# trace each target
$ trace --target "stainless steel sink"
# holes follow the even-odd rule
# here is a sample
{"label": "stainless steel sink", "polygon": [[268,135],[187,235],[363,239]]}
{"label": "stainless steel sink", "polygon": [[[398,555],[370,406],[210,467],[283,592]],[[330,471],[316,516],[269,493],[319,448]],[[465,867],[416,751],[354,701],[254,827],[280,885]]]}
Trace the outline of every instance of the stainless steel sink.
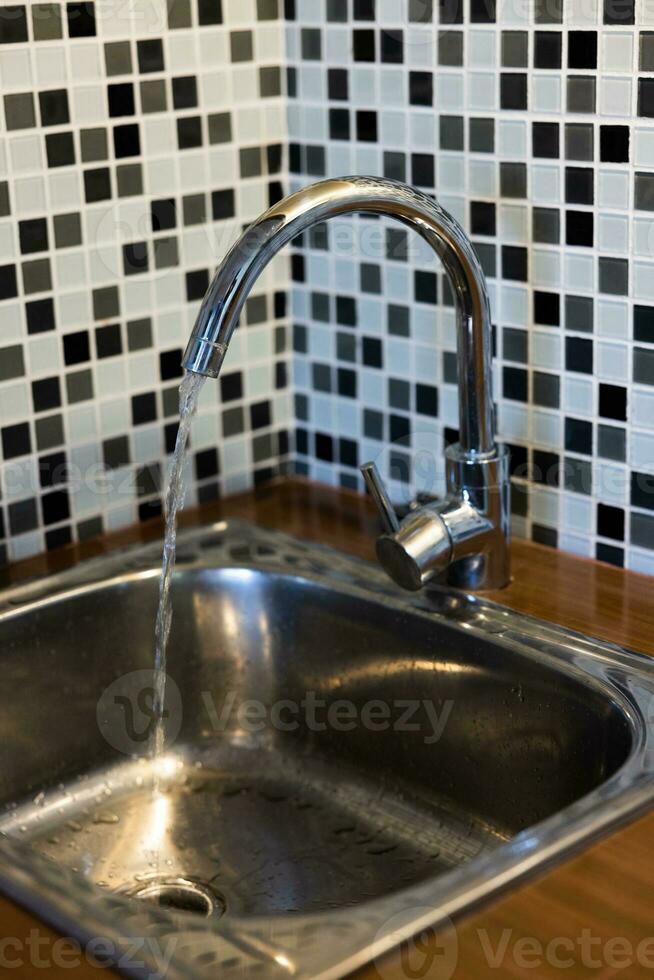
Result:
{"label": "stainless steel sink", "polygon": [[160,546],[137,547],[0,594],[0,645],[3,681],[0,720],[0,889],[81,942],[101,935],[111,960],[132,976],[337,978],[379,956],[405,937],[453,918],[651,805],[654,789],[654,742],[648,722],[654,675],[649,659],[450,591],[433,590],[414,597],[400,591],[369,563],[237,521],[180,535],[169,665],[168,748],[156,771],[146,754],[152,719],[149,697]]}

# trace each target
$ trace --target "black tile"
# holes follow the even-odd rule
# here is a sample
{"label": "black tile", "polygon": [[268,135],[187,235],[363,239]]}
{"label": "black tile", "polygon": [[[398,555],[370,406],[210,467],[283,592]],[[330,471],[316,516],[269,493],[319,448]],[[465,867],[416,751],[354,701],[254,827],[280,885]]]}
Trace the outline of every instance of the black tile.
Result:
{"label": "black tile", "polygon": [[528,94],[527,75],[519,73],[501,73],[500,78],[500,105],[502,109],[511,110],[525,110],[528,106]]}
{"label": "black tile", "polygon": [[435,184],[435,162],[433,154],[415,153],[411,155],[411,161],[412,183],[420,187],[434,188]]}
{"label": "black tile", "polygon": [[599,414],[604,418],[608,418],[619,421],[627,421],[627,390],[625,387],[601,383],[599,386]]}
{"label": "black tile", "polygon": [[28,422],[23,422],[1,428],[1,432],[3,459],[8,460],[25,455],[30,453],[32,449],[30,431]]}
{"label": "black tile", "polygon": [[381,34],[381,59],[383,63],[394,64],[402,64],[404,60],[404,50],[403,31],[399,29],[384,29]]}
{"label": "black tile", "polygon": [[214,220],[224,220],[235,216],[235,197],[234,190],[230,189],[225,189],[212,192],[212,214]]}
{"label": "black tile", "polygon": [[503,396],[507,399],[526,403],[528,400],[528,374],[527,370],[504,366],[503,371]]}
{"label": "black tile", "polygon": [[438,278],[435,273],[416,270],[414,273],[414,300],[418,302],[436,305],[438,301]]}
{"label": "black tile", "polygon": [[496,4],[495,0],[470,0],[470,19],[472,23],[492,24],[496,22]]}
{"label": "black tile", "polygon": [[532,481],[541,485],[556,487],[560,486],[561,466],[560,458],[558,454],[542,450],[534,449],[532,455],[531,477]]}
{"label": "black tile", "polygon": [[116,356],[122,354],[122,344],[120,327],[117,323],[96,328],[95,333],[95,339],[97,355],[99,359]]}
{"label": "black tile", "polygon": [[73,132],[58,132],[45,135],[46,154],[48,166],[52,168],[63,166],[72,166],[75,162],[75,152]]}
{"label": "black tile", "polygon": [[355,20],[374,21],[375,17],[376,0],[353,0],[353,16]]}
{"label": "black tile", "polygon": [[86,203],[92,203],[111,198],[112,194],[111,189],[111,176],[109,168],[97,168],[83,171],[84,180],[85,198]]}
{"label": "black tile", "polygon": [[162,352],[159,354],[160,376],[162,381],[170,380],[182,376],[183,372],[181,364],[183,353],[182,348],[178,348]]}
{"label": "black tile", "polygon": [[29,499],[16,502],[9,505],[8,510],[9,526],[11,534],[17,535],[29,532],[35,530],[38,526],[38,516],[36,499]]}
{"label": "black tile", "polygon": [[134,115],[135,111],[134,88],[132,83],[118,83],[108,85],[108,96],[109,116],[116,117]]}
{"label": "black tile", "polygon": [[377,112],[369,110],[357,110],[356,115],[357,140],[361,142],[376,142],[378,137],[377,118]]}
{"label": "black tile", "polygon": [[334,441],[331,435],[323,433],[316,433],[314,442],[315,446],[315,455],[317,459],[326,462],[334,462]]}
{"label": "black tile", "polygon": [[558,123],[548,122],[534,122],[532,125],[532,140],[533,156],[543,158],[558,158],[560,154],[560,132]]}
{"label": "black tile", "polygon": [[193,108],[198,105],[197,84],[195,76],[184,76],[175,78],[172,81],[173,104],[175,109],[184,109]]}
{"label": "black tile", "polygon": [[562,35],[560,31],[535,31],[534,52],[534,67],[540,69],[556,70],[561,68],[562,60]]}
{"label": "black tile", "polygon": [[439,21],[441,25],[463,24],[463,0],[438,0],[439,16]]}
{"label": "black tile", "polygon": [[146,242],[137,242],[128,244],[122,246],[123,266],[124,275],[135,275],[148,271],[149,265],[148,247]]}
{"label": "black tile", "polygon": [[416,412],[419,414],[432,417],[437,417],[439,412],[439,402],[438,389],[434,386],[418,383],[416,386]]}
{"label": "black tile", "polygon": [[624,549],[598,542],[596,546],[596,560],[608,563],[620,568],[624,567]]}
{"label": "black tile", "polygon": [[129,440],[127,436],[120,436],[105,440],[102,444],[103,458],[105,466],[111,469],[117,469],[121,467],[129,465],[131,461],[129,445]]}
{"label": "black tile", "polygon": [[114,148],[116,158],[122,158],[140,155],[141,151],[140,142],[139,128],[138,124],[115,125],[113,132]]}
{"label": "black tile", "polygon": [[[222,402],[226,402],[243,399],[243,390],[243,383],[242,374],[240,371],[222,375],[220,379],[221,393]],[[181,350],[179,354],[181,358]]]}
{"label": "black tile", "polygon": [[571,203],[591,205],[594,203],[594,173],[591,168],[566,167],[565,172],[565,198],[567,203]]}
{"label": "black tile", "polygon": [[432,106],[434,97],[433,76],[433,72],[417,71],[411,71],[409,74],[409,100],[412,105],[427,106]]}
{"label": "black tile", "polygon": [[54,330],[56,326],[55,319],[54,306],[52,298],[46,298],[38,300],[31,301],[25,304],[26,312],[27,330],[29,335],[31,335]]}
{"label": "black tile", "polygon": [[11,44],[24,42],[28,41],[28,34],[26,10],[24,5],[18,5],[12,4],[0,6],[0,44]]}
{"label": "black tile", "polygon": [[70,544],[73,540],[72,535],[72,531],[70,525],[66,525],[61,527],[49,530],[45,534],[45,540],[46,550],[51,551]]}
{"label": "black tile", "polygon": [[654,117],[654,78],[638,78],[638,115],[642,117]]}
{"label": "black tile", "polygon": [[17,296],[17,286],[16,267],[12,264],[0,266],[0,300],[11,298]]}
{"label": "black tile", "polygon": [[351,137],[350,118],[350,110],[343,108],[331,108],[329,111],[329,131],[330,139],[349,141]]}
{"label": "black tile", "polygon": [[647,343],[654,344],[654,307],[634,305],[633,322],[633,331],[634,339],[638,341]]}
{"label": "black tile", "polygon": [[602,162],[616,162],[625,163],[629,162],[630,130],[628,126],[616,125],[600,125],[600,158]]}
{"label": "black tile", "polygon": [[47,250],[48,248],[48,235],[47,222],[45,218],[39,218],[35,219],[29,219],[19,222],[19,233],[20,249],[22,254],[29,254]]}
{"label": "black tile", "polygon": [[603,22],[607,25],[633,25],[635,22],[635,0],[604,0],[603,6],[604,14]]}
{"label": "black tile", "polygon": [[597,68],[597,32],[593,31],[577,31],[573,30],[568,33],[568,67],[571,69],[593,69]]}
{"label": "black tile", "polygon": [[271,410],[269,401],[262,401],[250,406],[250,416],[251,428],[254,430],[261,428],[266,427],[271,425]]}
{"label": "black tile", "polygon": [[90,348],[89,335],[88,331],[80,331],[64,335],[63,339],[64,361],[67,366],[86,362],[90,360]]}
{"label": "black tile", "polygon": [[222,0],[197,0],[198,16],[198,23],[203,26],[223,23]]}
{"label": "black tile", "polygon": [[39,412],[49,410],[60,407],[61,401],[60,379],[56,375],[52,377],[36,380],[31,383],[33,404],[35,412]]}
{"label": "black tile", "polygon": [[597,509],[597,535],[620,541],[624,541],[625,531],[625,514],[624,509],[599,503]]}
{"label": "black tile", "polygon": [[353,29],[353,57],[356,62],[374,62],[376,59],[376,42],[375,31],[372,29]]}
{"label": "black tile", "polygon": [[220,470],[219,465],[218,451],[214,447],[195,453],[194,463],[196,479],[201,480],[210,478],[219,475]]}
{"label": "black tile", "polygon": [[592,212],[576,211],[566,211],[566,244],[574,246],[579,246],[592,247],[594,243],[594,216]]}
{"label": "black tile", "polygon": [[565,342],[565,348],[566,370],[571,371],[589,374],[593,374],[593,344],[592,340],[581,338],[567,336]]}
{"label": "black tile", "polygon": [[524,247],[504,245],[501,250],[502,258],[502,278],[510,280],[527,282],[528,277],[528,250]]}
{"label": "black tile", "polygon": [[551,326],[560,326],[560,294],[541,291],[534,291],[534,319],[536,323]]}
{"label": "black tile", "polygon": [[654,510],[654,475],[633,471],[631,474],[631,505],[650,510]]}
{"label": "black tile", "polygon": [[79,0],[79,2],[67,2],[66,9],[68,29],[68,34],[71,39],[96,36],[95,7],[94,3],[89,0]]}
{"label": "black tile", "polygon": [[145,73],[163,71],[165,66],[164,63],[163,46],[161,38],[153,38],[141,40],[137,42],[137,49],[138,65],[140,73]]}
{"label": "black tile", "polygon": [[38,461],[39,479],[41,488],[50,488],[67,483],[70,477],[66,454],[63,450],[43,456],[41,456]]}
{"label": "black tile", "polygon": [[348,71],[342,68],[330,68],[328,71],[328,98],[332,100],[347,100],[349,96]]}
{"label": "black tile", "polygon": [[591,422],[586,420],[567,417],[565,419],[565,450],[585,455],[591,455],[593,447],[593,427]]}
{"label": "black tile", "polygon": [[209,273],[207,269],[200,269],[187,272],[185,276],[186,290],[186,297],[188,302],[200,300],[204,297],[209,285]]}
{"label": "black tile", "polygon": [[70,119],[68,104],[68,98],[66,89],[40,91],[38,95],[41,123],[41,125],[45,127],[53,125],[63,125],[69,123]]}
{"label": "black tile", "polygon": [[177,128],[178,148],[181,150],[202,147],[202,121],[200,116],[195,116],[191,117],[177,118]]}
{"label": "black tile", "polygon": [[154,392],[149,392],[143,394],[132,396],[131,402],[132,414],[132,422],[135,426],[149,423],[155,421],[157,417],[156,396]]}

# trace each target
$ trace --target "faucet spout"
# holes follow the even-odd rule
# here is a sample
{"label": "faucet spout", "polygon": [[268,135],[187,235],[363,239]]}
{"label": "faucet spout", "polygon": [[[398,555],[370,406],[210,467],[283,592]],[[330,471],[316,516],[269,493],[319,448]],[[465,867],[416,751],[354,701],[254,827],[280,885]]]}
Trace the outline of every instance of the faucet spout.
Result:
{"label": "faucet spout", "polygon": [[394,218],[418,232],[440,258],[451,285],[455,300],[458,325],[459,427],[461,451],[474,457],[492,454],[494,450],[491,380],[491,328],[489,304],[483,272],[470,242],[459,224],[430,197],[406,185],[384,178],[354,176],[327,180],[310,186],[282,200],[253,223],[229,252],[218,269],[204,299],[183,360],[185,369],[208,376],[217,377],[245,302],[258,277],[269,262],[291,240],[315,224],[349,213],[370,213]]}
{"label": "faucet spout", "polygon": [[328,180],[310,186],[276,204],[249,227],[221,263],[205,297],[183,359],[183,366],[190,372],[217,377],[247,297],[262,270],[287,243],[312,226],[339,215],[365,213],[392,217],[419,233],[440,258],[451,285],[456,307],[459,396],[459,443],[446,451],[447,500],[414,510],[399,522],[373,463],[362,466],[363,476],[380,513],[386,533],[376,543],[379,560],[393,580],[406,589],[418,589],[437,577],[465,589],[500,588],[509,581],[509,548],[510,488],[508,452],[494,443],[491,373],[491,324],[488,296],[483,272],[472,246],[460,225],[430,197],[401,183],[382,178],[354,176]]}

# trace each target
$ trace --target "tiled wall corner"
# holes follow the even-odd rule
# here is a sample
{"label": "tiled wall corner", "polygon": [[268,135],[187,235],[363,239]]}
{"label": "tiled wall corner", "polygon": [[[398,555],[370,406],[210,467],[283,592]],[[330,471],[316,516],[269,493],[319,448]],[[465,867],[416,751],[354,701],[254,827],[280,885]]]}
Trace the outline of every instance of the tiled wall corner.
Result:
{"label": "tiled wall corner", "polygon": [[[0,563],[147,518],[161,508],[161,485],[176,433],[180,355],[213,267],[244,224],[286,192],[286,105],[284,93],[284,26],[278,0],[171,0],[167,3],[103,2],[0,4]],[[206,385],[192,438],[189,500],[196,501],[242,489],[276,471],[288,454],[292,415],[288,365],[286,306],[287,265],[283,261],[265,274],[249,304],[219,385]]]}
{"label": "tiled wall corner", "polygon": [[[458,218],[472,238],[489,281],[495,333],[495,389],[499,434],[513,451],[515,530],[537,541],[646,572],[654,573],[654,7],[643,0],[291,0],[286,4],[291,186],[344,173],[375,173],[406,180],[433,195]],[[355,466],[367,457],[380,460],[398,500],[422,490],[442,489],[441,446],[456,438],[457,410],[454,320],[450,292],[432,256],[397,225],[359,218],[346,233],[332,226],[304,239],[293,264],[293,299],[298,466],[301,472],[342,486],[362,486]]]}

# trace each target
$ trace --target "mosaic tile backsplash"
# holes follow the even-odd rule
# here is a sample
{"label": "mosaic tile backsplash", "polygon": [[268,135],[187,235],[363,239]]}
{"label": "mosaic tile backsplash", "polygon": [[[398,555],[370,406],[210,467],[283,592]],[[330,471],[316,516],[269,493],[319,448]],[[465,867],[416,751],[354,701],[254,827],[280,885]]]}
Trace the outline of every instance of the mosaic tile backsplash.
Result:
{"label": "mosaic tile backsplash", "polygon": [[[160,512],[162,484],[175,438],[181,353],[216,262],[245,224],[285,193],[287,128],[284,96],[284,25],[276,0],[109,0],[0,6],[0,78],[2,110],[0,141],[0,561],[12,560],[148,518]],[[242,489],[269,476],[288,454],[292,420],[286,327],[287,265],[270,268],[250,300],[219,385],[206,385],[192,436],[189,499],[193,502]]]}
{"label": "mosaic tile backsplash", "polygon": [[[321,177],[349,173],[386,174],[432,193],[461,221],[475,244],[489,282],[494,323],[494,381],[499,435],[513,450],[515,531],[544,543],[654,574],[654,1],[638,0],[171,0],[0,4],[0,78],[3,117],[0,143],[0,561],[11,560],[153,516],[161,508],[161,488],[175,435],[180,355],[213,267],[246,223],[285,193]],[[442,491],[442,448],[456,437],[457,405],[454,321],[451,293],[432,254],[399,225],[362,217],[315,228],[262,276],[231,347],[220,383],[206,385],[192,436],[189,501],[241,490],[291,468],[331,484],[362,489],[357,464],[377,458],[399,503],[417,493]]]}
{"label": "mosaic tile backsplash", "polygon": [[[499,435],[512,449],[514,528],[536,541],[654,574],[654,2],[641,0],[298,0],[288,5],[290,181],[294,187],[324,175],[370,172],[404,180],[433,195],[460,221],[473,240],[488,279],[494,324],[494,387]],[[360,487],[354,466],[368,458],[379,459],[398,500],[442,487],[442,446],[456,439],[457,407],[454,320],[450,291],[428,250],[398,226],[359,218],[356,232],[331,225],[304,240],[293,261],[293,298],[297,459],[300,470],[320,479]]]}

